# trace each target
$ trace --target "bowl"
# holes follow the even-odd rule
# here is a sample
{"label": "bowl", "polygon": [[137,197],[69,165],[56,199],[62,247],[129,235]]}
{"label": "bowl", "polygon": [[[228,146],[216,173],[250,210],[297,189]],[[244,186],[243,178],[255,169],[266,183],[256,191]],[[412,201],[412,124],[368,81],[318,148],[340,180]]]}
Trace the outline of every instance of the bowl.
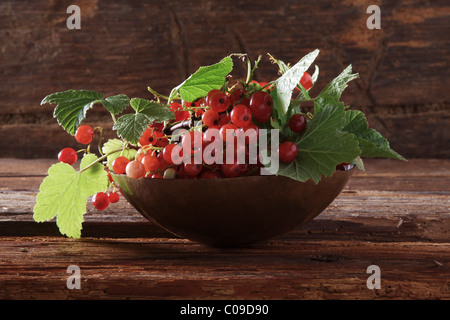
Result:
{"label": "bowl", "polygon": [[194,241],[218,247],[240,246],[272,239],[281,236],[310,221],[323,211],[340,194],[354,170],[341,171],[337,170],[329,177],[324,177],[316,184],[312,181],[300,182],[281,176],[254,176],[218,179],[152,179],[148,178],[132,179],[125,175],[111,174],[116,184],[120,186],[123,195],[132,206],[146,218],[174,235]]}

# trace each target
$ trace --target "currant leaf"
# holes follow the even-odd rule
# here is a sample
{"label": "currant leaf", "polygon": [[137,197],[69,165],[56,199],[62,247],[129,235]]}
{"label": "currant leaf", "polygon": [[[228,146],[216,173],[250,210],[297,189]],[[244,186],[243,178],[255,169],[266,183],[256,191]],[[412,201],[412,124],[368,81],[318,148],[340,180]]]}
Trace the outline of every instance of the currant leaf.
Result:
{"label": "currant leaf", "polygon": [[155,121],[160,122],[175,119],[175,115],[170,109],[163,105],[143,99],[137,98],[133,98],[130,103],[133,108],[136,112],[133,114],[125,114],[118,118],[113,127],[114,130],[116,130],[119,137],[126,140],[131,144],[136,145],[148,125]]}
{"label": "currant leaf", "polygon": [[376,130],[369,127],[366,117],[360,110],[347,110],[345,113],[345,117],[346,121],[343,130],[344,131],[354,134],[357,138],[362,151],[361,156],[364,157],[383,157],[406,161],[406,159],[402,156],[390,148],[389,142],[378,132]]}
{"label": "currant leaf", "polygon": [[106,99],[101,100],[101,102],[110,113],[114,115],[117,115],[124,111],[130,102],[130,101],[129,97],[123,94],[107,97]]}
{"label": "currant leaf", "polygon": [[137,152],[137,150],[133,149],[125,149],[121,151],[113,152],[122,148],[123,148],[125,144],[122,140],[118,139],[110,139],[103,145],[102,150],[103,154],[108,154],[107,159],[107,164],[108,168],[112,169],[112,163],[117,157],[122,156],[126,157],[130,160],[134,159]]}
{"label": "currant leaf", "polygon": [[276,92],[272,96],[273,100],[277,102],[278,109],[277,110],[278,114],[282,116],[287,113],[291,100],[294,88],[297,86],[305,71],[307,71],[318,55],[320,51],[317,49],[303,57],[300,61],[283,73],[275,82],[276,88]]}
{"label": "currant leaf", "polygon": [[33,209],[33,217],[36,222],[42,222],[50,220],[56,217],[56,223],[61,233],[74,238],[79,238],[81,235],[82,224],[84,220],[83,216],[86,212],[87,198],[101,191],[105,190],[108,186],[108,177],[103,165],[99,163],[95,164],[83,171],[81,170],[97,160],[96,156],[92,154],[88,154],[83,157],[80,166],[80,171],[77,172],[73,167],[65,163],[57,163],[50,167],[48,171],[48,175],[41,184],[36,199],[36,203]]}
{"label": "currant leaf", "polygon": [[219,62],[213,65],[200,67],[198,70],[177,87],[173,89],[168,100],[172,100],[178,93],[183,101],[194,101],[199,98],[207,95],[210,90],[216,89],[220,89],[224,84],[225,77],[230,73],[233,67],[233,62],[230,56],[224,58]]}
{"label": "currant leaf", "polygon": [[344,90],[348,86],[348,82],[349,82],[359,77],[359,73],[352,73],[352,65],[350,65],[329,83],[314,100],[314,113],[320,112],[324,107],[328,105],[332,105],[338,103]]}
{"label": "currant leaf", "polygon": [[299,181],[313,180],[316,184],[323,176],[328,177],[334,172],[337,165],[343,162],[352,163],[353,160],[360,155],[361,151],[358,144],[358,141],[354,135],[341,130],[345,124],[345,114],[344,105],[341,103],[337,105],[329,105],[324,107],[321,112],[315,114],[313,119],[308,124],[303,134],[298,136],[294,142],[298,145],[299,152],[295,161],[287,164],[281,162],[277,175],[283,175]]}
{"label": "currant leaf", "polygon": [[72,135],[74,135],[77,129],[85,118],[88,110],[98,103],[103,105],[108,111],[115,115],[123,111],[128,104],[129,99],[124,95],[120,95],[109,97],[105,99],[103,94],[89,90],[66,90],[68,91],[59,92],[48,95],[41,101],[41,105],[48,103],[57,105],[54,110],[54,116],[58,122],[66,131]]}

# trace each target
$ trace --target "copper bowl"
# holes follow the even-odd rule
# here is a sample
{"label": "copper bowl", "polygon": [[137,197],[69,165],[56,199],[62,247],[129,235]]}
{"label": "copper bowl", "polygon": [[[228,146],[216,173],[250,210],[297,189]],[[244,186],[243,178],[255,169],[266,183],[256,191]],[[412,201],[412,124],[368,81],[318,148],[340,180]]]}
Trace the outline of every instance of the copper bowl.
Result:
{"label": "copper bowl", "polygon": [[134,180],[125,175],[112,175],[115,182],[119,185],[124,196],[132,206],[146,218],[157,225],[180,237],[214,246],[238,246],[271,239],[285,234],[315,218],[337,197],[348,181],[353,170],[336,171],[329,177],[323,178],[317,185],[312,181],[300,182],[281,176],[256,176],[216,179],[155,179],[143,178]]}

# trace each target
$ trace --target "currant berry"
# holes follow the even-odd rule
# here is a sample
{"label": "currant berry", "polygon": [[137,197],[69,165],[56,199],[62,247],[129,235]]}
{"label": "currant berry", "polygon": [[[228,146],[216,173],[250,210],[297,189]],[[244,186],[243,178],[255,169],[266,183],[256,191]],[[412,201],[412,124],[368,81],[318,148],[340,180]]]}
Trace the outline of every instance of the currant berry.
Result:
{"label": "currant berry", "polygon": [[143,164],[140,162],[136,160],[133,160],[128,163],[126,167],[126,173],[130,178],[134,179],[138,179],[144,176],[146,172]]}
{"label": "currant berry", "polygon": [[206,111],[205,112],[202,116],[202,122],[208,127],[210,127],[218,125],[219,117],[219,113],[214,110],[210,109]]}
{"label": "currant berry", "polygon": [[108,194],[108,198],[110,203],[116,203],[120,200],[120,196],[119,193],[115,192],[109,192]]}
{"label": "currant berry", "polygon": [[304,131],[306,127],[307,123],[307,120],[305,116],[300,114],[294,114],[289,121],[288,125],[290,129],[294,132],[299,133]]}
{"label": "currant berry", "polygon": [[250,124],[250,123],[252,119],[252,113],[249,107],[248,107],[244,105],[240,104],[233,107],[233,108],[231,112],[231,122],[238,127],[244,127]]}
{"label": "currant berry", "polygon": [[240,164],[236,163],[229,164],[225,163],[221,165],[221,171],[224,176],[228,178],[231,178],[236,177],[240,175],[243,168]]}
{"label": "currant berry", "polygon": [[306,72],[304,72],[304,73],[301,79],[300,78],[300,83],[304,88],[307,91],[312,87],[313,83],[312,78],[310,74]]}
{"label": "currant berry", "polygon": [[242,104],[248,106],[249,106],[250,99],[248,96],[248,91],[243,89],[236,89],[232,91],[230,95],[231,104],[233,105]]}
{"label": "currant berry", "polygon": [[94,134],[94,130],[91,126],[87,125],[82,125],[78,127],[75,134],[75,138],[77,141],[78,142],[82,144],[88,144],[92,142]]}
{"label": "currant berry", "polygon": [[226,124],[229,124],[231,120],[231,118],[228,114],[224,113],[223,113],[219,115],[218,126],[221,127]]}
{"label": "currant berry", "polygon": [[176,178],[177,174],[177,171],[173,168],[168,168],[164,171],[163,178],[166,179],[172,179]]}
{"label": "currant berry", "polygon": [[185,173],[190,176],[195,176],[201,173],[202,169],[202,165],[201,164],[189,163],[185,163],[184,166],[184,173]]}
{"label": "currant berry", "polygon": [[279,160],[284,163],[290,163],[294,161],[297,156],[299,151],[297,145],[294,143],[290,141],[284,141],[286,142],[282,142],[279,146],[278,154],[279,156]]}
{"label": "currant berry", "polygon": [[209,98],[209,105],[211,109],[219,113],[222,112],[226,111],[230,105],[230,98],[223,92],[219,92],[214,94]]}
{"label": "currant berry", "polygon": [[176,102],[172,102],[169,106],[170,110],[174,112],[175,116],[175,122],[182,121],[190,119],[191,116],[189,111],[183,109],[182,105]]}
{"label": "currant berry", "polygon": [[213,95],[217,93],[222,93],[222,91],[218,89],[214,89],[210,91],[209,91],[205,99],[205,103],[208,107],[210,104],[210,100]]}
{"label": "currant berry", "polygon": [[221,174],[218,172],[214,170],[209,170],[204,172],[200,175],[200,179],[217,179],[221,178]]}
{"label": "currant berry", "polygon": [[264,123],[268,121],[272,115],[273,105],[273,101],[271,97],[268,92],[262,91],[256,91],[252,96],[250,102],[249,107],[252,113],[254,120],[260,123]]}
{"label": "currant berry", "polygon": [[97,192],[92,198],[92,202],[95,208],[99,210],[104,210],[108,207],[110,202],[109,198],[107,194],[103,192]]}
{"label": "currant berry", "polygon": [[168,165],[172,165],[181,163],[183,155],[183,149],[177,144],[169,144],[165,147],[164,148],[162,153],[163,157],[163,158]]}
{"label": "currant berry", "polygon": [[263,115],[255,115],[254,113],[253,118],[253,119],[259,123],[261,123],[262,124],[267,122],[267,120],[268,122],[271,116],[271,113],[267,113]]}
{"label": "currant berry", "polygon": [[142,159],[147,155],[152,154],[153,156],[154,151],[149,145],[145,145],[138,149],[138,150],[135,156],[135,160],[142,162]]}
{"label": "currant berry", "polygon": [[203,140],[203,133],[199,131],[190,131],[183,135],[181,143],[183,150],[183,154],[190,155],[196,154],[197,152],[201,152]]}
{"label": "currant berry", "polygon": [[238,128],[236,125],[232,124],[224,124],[220,129],[219,133],[221,138],[223,142],[227,142],[227,137],[231,137],[232,141],[237,136],[237,132]]}
{"label": "currant berry", "polygon": [[147,155],[142,158],[141,162],[144,166],[146,172],[151,172],[156,171],[159,167],[159,162],[157,158],[151,155]]}
{"label": "currant berry", "polygon": [[268,93],[264,91],[256,91],[252,96],[250,100],[249,107],[251,110],[253,115],[256,116],[264,116],[268,114],[270,115],[272,114],[273,104],[273,100],[269,93]]}
{"label": "currant berry", "polygon": [[75,163],[78,157],[76,151],[72,148],[65,148],[61,150],[58,155],[58,160],[61,162],[66,163],[72,165]]}
{"label": "currant berry", "polygon": [[126,173],[126,168],[128,164],[130,161],[129,159],[123,156],[120,156],[114,160],[112,164],[112,168],[115,173],[118,174],[122,174]]}

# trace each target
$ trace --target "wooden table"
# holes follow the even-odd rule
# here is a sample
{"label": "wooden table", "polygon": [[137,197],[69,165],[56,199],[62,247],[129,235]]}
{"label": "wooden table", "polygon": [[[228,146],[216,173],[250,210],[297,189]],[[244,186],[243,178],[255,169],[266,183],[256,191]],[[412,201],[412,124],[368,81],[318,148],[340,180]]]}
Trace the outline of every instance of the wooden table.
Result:
{"label": "wooden table", "polygon": [[[450,299],[450,160],[424,159],[413,159],[406,163],[398,161],[370,159],[365,161],[367,172],[356,172],[343,192],[325,211],[309,224],[273,241],[244,248],[218,249],[175,237],[147,221],[123,200],[101,213],[88,207],[81,239],[69,239],[60,235],[54,222],[36,224],[32,218],[32,210],[39,185],[54,160],[44,159],[32,160],[0,159],[0,299],[220,299]],[[71,275],[66,271],[70,265],[79,266],[81,289],[67,289],[67,280]],[[372,274],[366,271],[371,264],[380,267],[380,289],[369,289],[366,282]]]}

